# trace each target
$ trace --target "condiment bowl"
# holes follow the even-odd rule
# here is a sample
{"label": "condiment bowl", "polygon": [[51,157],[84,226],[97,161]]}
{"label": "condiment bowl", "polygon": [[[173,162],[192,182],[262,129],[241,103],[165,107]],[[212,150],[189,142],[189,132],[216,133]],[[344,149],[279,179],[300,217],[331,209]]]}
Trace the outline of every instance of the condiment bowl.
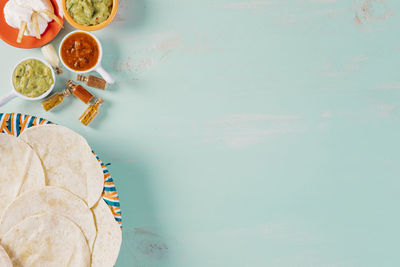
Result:
{"label": "condiment bowl", "polygon": [[[107,83],[111,84],[115,83],[115,81],[109,73],[102,67],[101,62],[103,54],[103,51],[102,46],[99,40],[92,33],[85,31],[77,30],[72,32],[71,32],[64,37],[61,42],[59,48],[59,56],[61,60],[61,61],[66,68],[72,72],[74,72],[80,74],[89,73],[87,72],[95,71],[99,73]],[[62,55],[62,46],[66,39],[71,35],[78,32],[82,32],[87,34],[94,38],[96,41],[98,45],[99,49],[99,56],[96,65],[90,69],[84,71],[80,71],[70,68],[64,61]]]}
{"label": "condiment bowl", "polygon": [[118,8],[118,0],[113,0],[113,6],[110,15],[107,19],[107,20],[99,24],[91,26],[87,26],[79,24],[75,21],[69,13],[66,7],[66,0],[62,0],[62,7],[64,15],[67,21],[74,27],[80,30],[87,31],[94,31],[99,30],[107,26],[114,18],[117,12]]}
{"label": "condiment bowl", "polygon": [[[21,60],[16,64],[12,70],[11,77],[11,81],[12,91],[8,94],[0,99],[0,106],[2,106],[10,101],[16,97],[19,97],[26,100],[33,101],[42,99],[49,95],[54,88],[56,81],[56,76],[52,66],[45,61],[39,58],[33,57],[29,57]],[[52,74],[53,80],[54,81],[50,88],[45,92],[39,96],[37,97],[28,97],[16,91],[16,90],[13,83],[13,78],[14,72],[18,65],[24,61],[29,59],[33,59],[37,60],[41,62],[50,68]]]}

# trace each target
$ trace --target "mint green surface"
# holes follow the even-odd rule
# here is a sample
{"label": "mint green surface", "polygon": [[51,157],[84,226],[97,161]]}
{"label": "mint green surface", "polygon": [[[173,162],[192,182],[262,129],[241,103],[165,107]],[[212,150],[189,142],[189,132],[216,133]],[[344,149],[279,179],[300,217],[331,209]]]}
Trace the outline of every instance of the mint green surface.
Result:
{"label": "mint green surface", "polygon": [[[84,104],[71,97],[54,112],[45,113],[39,104],[17,99],[1,108],[0,112],[20,112],[39,116],[69,127],[86,137],[103,161],[111,163],[110,170],[120,195],[123,217],[123,243],[117,267],[180,266],[357,267],[361,266],[382,267],[400,266],[399,246],[400,228],[399,202],[400,198],[400,110],[400,42],[398,36],[400,21],[400,1],[394,0],[253,0],[199,0],[121,0],[118,16],[108,28],[95,33],[104,44],[104,68],[110,71],[118,82],[107,91],[91,90],[95,95],[105,98],[105,104],[91,127],[83,127],[77,119],[85,108]],[[20,50],[1,43],[0,92],[5,95],[10,89],[11,66],[23,57],[40,54],[40,50]],[[63,83],[73,75],[66,73],[57,80],[57,90],[63,90]],[[55,44],[72,28],[67,26],[56,39]]]}

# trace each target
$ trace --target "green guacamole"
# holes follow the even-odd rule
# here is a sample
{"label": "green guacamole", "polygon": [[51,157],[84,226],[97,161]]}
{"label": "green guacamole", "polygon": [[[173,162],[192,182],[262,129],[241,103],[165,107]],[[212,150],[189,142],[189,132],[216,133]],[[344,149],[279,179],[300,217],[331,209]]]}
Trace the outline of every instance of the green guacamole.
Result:
{"label": "green guacamole", "polygon": [[46,65],[40,61],[35,59],[29,59],[20,63],[15,69],[13,75],[13,83],[15,90],[25,96],[33,98],[37,97],[49,90],[54,83],[54,81],[51,69]]}
{"label": "green guacamole", "polygon": [[99,24],[107,20],[111,13],[113,1],[111,0],[66,0],[66,7],[68,12],[71,16],[78,24],[86,26],[91,26]]}

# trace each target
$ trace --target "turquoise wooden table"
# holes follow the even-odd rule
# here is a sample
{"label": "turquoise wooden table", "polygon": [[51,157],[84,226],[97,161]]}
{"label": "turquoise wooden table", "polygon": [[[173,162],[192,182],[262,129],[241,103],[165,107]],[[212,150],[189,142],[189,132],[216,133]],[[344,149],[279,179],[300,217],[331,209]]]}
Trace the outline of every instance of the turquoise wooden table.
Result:
{"label": "turquoise wooden table", "polygon": [[[123,244],[117,266],[136,267],[161,266],[222,266],[317,267],[400,266],[399,246],[400,156],[399,148],[400,128],[400,42],[397,35],[400,23],[400,0],[202,0],[122,0],[117,18],[108,28],[95,33],[105,45],[104,66],[117,79],[117,84],[104,92],[91,90],[105,99],[105,104],[91,127],[83,127],[78,120],[85,107],[83,103],[69,99],[54,112],[44,113],[39,103],[32,103],[17,99],[1,108],[0,112],[19,112],[40,116],[69,127],[86,137],[103,161],[111,163],[110,170],[120,195],[123,218]],[[12,66],[23,57],[40,54],[40,50],[20,50],[0,43],[0,67],[1,95],[10,91],[10,74]],[[58,90],[72,74],[65,73],[58,81]],[[56,45],[71,28],[67,26],[54,41]]]}

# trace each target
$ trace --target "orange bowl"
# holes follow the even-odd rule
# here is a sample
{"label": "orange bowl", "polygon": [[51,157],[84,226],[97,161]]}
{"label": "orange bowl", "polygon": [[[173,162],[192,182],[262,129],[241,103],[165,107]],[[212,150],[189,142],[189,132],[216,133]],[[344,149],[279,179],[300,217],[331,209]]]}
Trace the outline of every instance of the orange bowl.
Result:
{"label": "orange bowl", "polygon": [[113,0],[113,4],[110,16],[107,19],[107,20],[99,24],[91,26],[86,26],[79,24],[72,18],[67,10],[66,5],[66,0],[62,0],[62,7],[65,18],[72,26],[80,30],[87,31],[94,31],[99,30],[107,26],[114,18],[117,12],[118,8],[118,0]]}

